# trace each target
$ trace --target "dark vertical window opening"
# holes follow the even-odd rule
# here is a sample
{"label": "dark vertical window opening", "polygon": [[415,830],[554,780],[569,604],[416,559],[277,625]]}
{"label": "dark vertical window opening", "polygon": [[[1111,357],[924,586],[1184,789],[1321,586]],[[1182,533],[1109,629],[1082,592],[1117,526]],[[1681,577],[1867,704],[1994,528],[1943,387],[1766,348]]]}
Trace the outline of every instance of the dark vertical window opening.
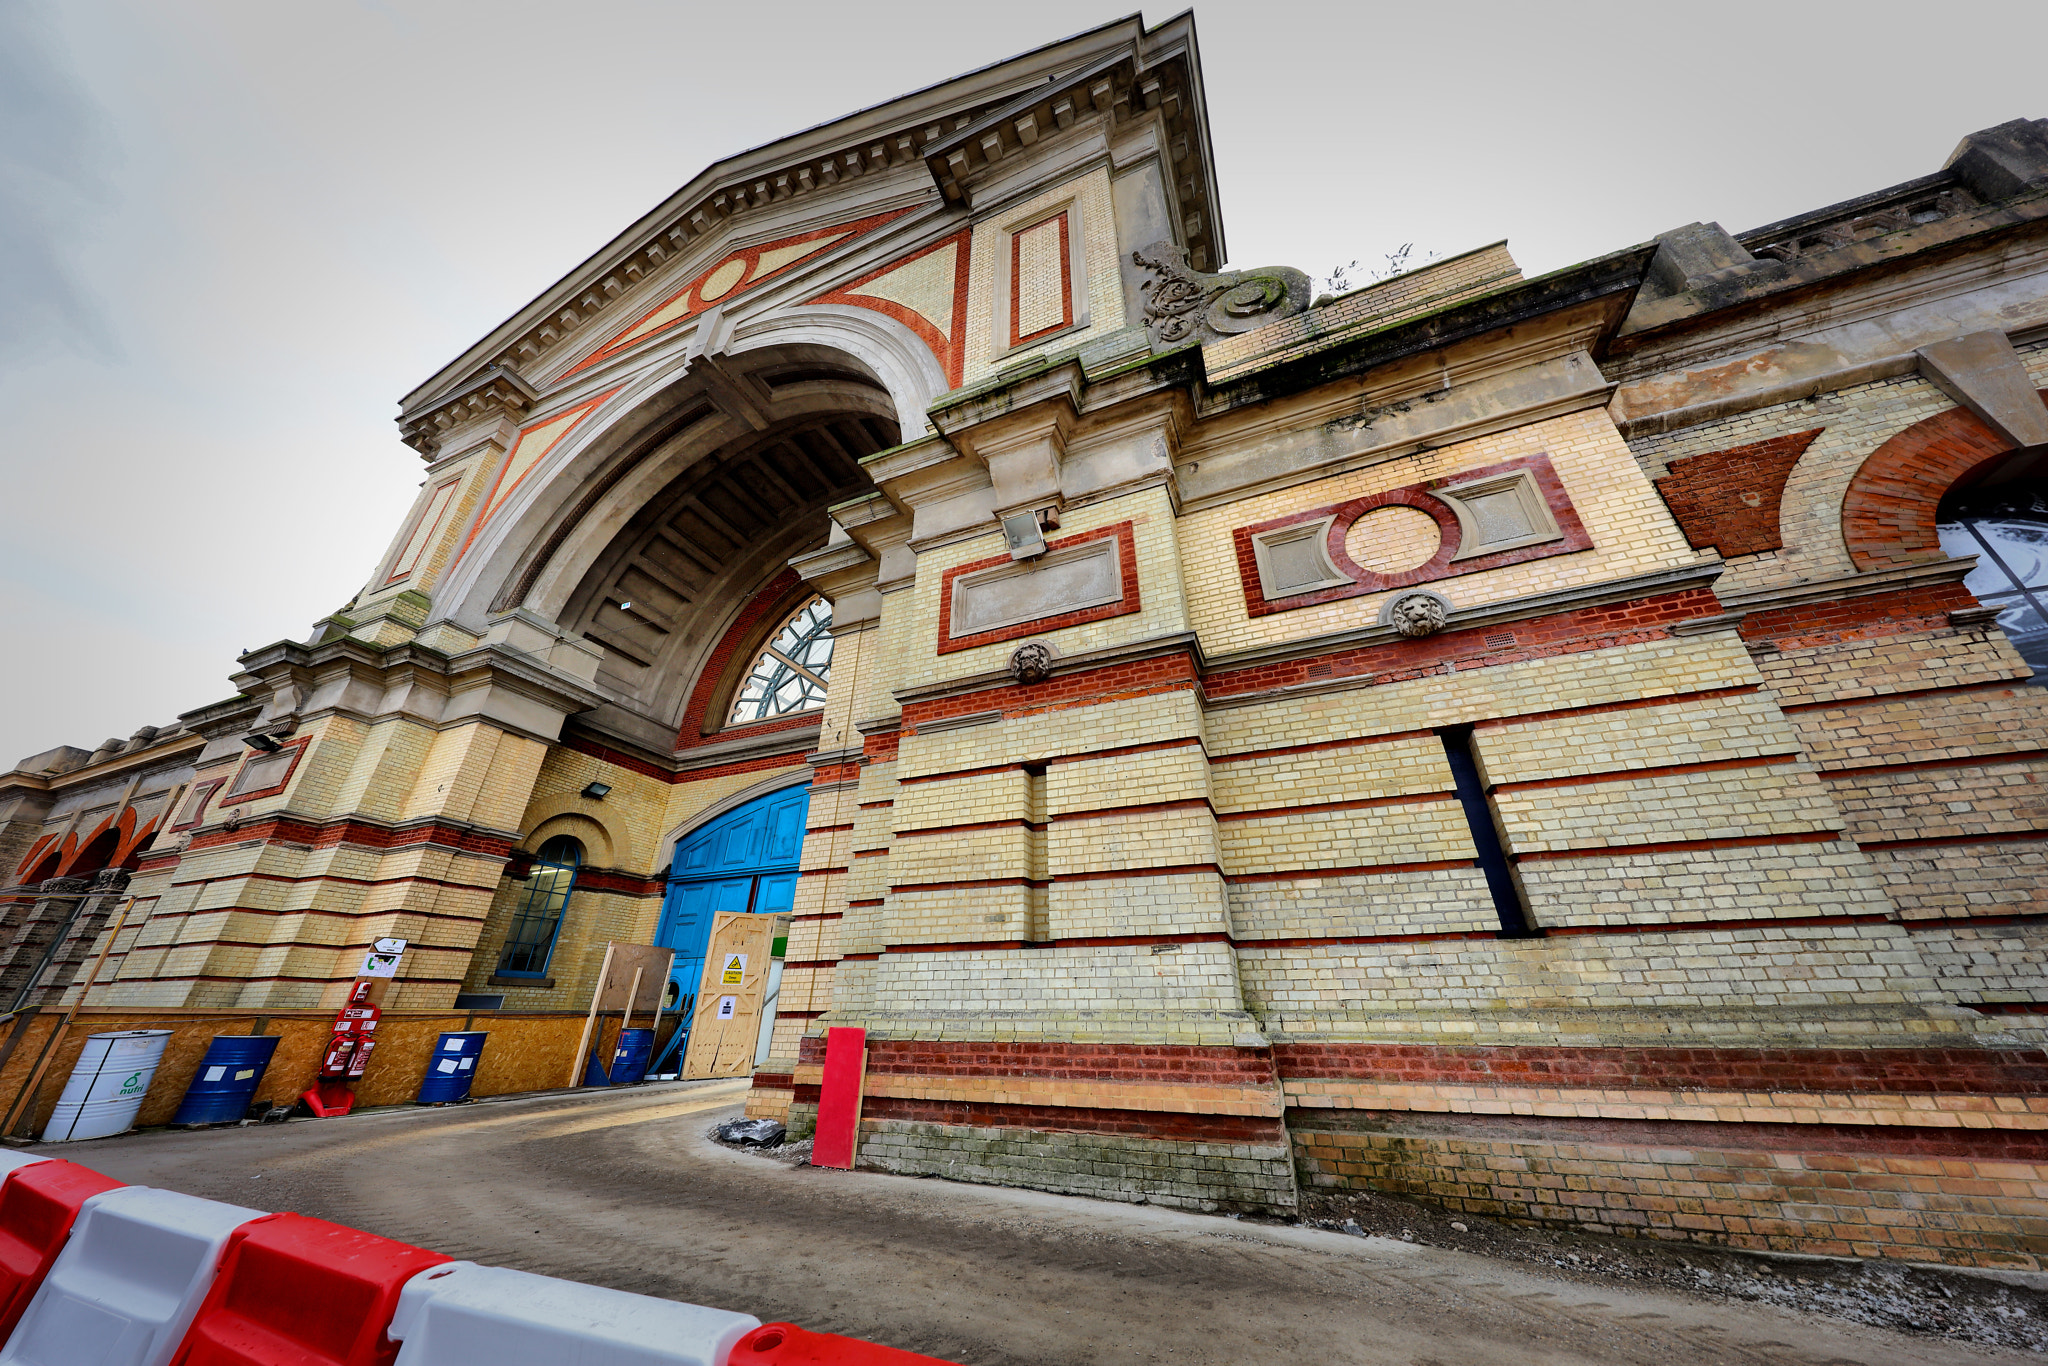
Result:
{"label": "dark vertical window opening", "polygon": [[1534,937],[1537,933],[1530,925],[1521,896],[1499,836],[1494,812],[1481,781],[1473,744],[1472,725],[1444,728],[1439,733],[1477,856],[1477,863],[1485,877],[1504,938]]}

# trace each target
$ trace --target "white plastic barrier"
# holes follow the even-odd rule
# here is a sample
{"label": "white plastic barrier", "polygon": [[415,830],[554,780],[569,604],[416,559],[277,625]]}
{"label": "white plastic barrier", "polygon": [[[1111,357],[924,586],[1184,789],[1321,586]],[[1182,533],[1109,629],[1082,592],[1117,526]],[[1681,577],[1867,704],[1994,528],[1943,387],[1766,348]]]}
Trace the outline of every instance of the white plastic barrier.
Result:
{"label": "white plastic barrier", "polygon": [[394,1366],[560,1366],[564,1363],[602,1363],[606,1366],[724,1366],[735,1344],[762,1322],[749,1315],[658,1299],[506,1269],[456,1261],[418,1274],[405,1286],[387,1335],[403,1344]]}
{"label": "white plastic barrier", "polygon": [[0,1148],[0,1182],[4,1182],[13,1171],[50,1159],[43,1156],[7,1151]]}
{"label": "white plastic barrier", "polygon": [[155,1189],[131,1186],[100,1193],[85,1201],[66,1245],[0,1355],[0,1366],[164,1366],[176,1349],[213,1280],[222,1247],[231,1231],[264,1212]]}

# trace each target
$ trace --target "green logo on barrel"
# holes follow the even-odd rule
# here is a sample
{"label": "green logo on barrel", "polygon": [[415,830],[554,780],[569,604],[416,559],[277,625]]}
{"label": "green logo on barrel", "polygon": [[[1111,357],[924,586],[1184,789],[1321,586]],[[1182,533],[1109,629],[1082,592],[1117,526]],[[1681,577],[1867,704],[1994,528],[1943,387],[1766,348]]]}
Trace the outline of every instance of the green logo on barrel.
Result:
{"label": "green logo on barrel", "polygon": [[127,1078],[122,1082],[119,1094],[125,1096],[138,1092],[142,1090],[142,1073],[138,1071]]}

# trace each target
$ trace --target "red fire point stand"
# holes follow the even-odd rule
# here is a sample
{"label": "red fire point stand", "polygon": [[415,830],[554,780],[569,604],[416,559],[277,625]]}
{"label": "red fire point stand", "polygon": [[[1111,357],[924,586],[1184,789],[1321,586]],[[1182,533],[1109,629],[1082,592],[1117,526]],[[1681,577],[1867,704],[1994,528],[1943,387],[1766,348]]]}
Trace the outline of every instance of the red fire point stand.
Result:
{"label": "red fire point stand", "polygon": [[348,1005],[339,1012],[332,1026],[332,1038],[321,1062],[318,1081],[299,1098],[316,1117],[332,1117],[349,1114],[355,1101],[353,1083],[363,1075],[370,1055],[376,1044],[374,1035],[382,1009],[369,1000],[374,981],[364,980],[356,982]]}

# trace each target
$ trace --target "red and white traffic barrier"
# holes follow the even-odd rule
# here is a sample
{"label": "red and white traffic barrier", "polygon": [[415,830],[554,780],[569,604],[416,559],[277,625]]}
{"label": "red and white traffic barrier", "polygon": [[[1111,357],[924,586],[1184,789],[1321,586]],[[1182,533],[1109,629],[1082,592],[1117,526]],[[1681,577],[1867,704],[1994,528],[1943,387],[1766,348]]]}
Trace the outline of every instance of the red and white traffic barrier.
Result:
{"label": "red and white traffic barrier", "polygon": [[457,1262],[418,1274],[406,1287],[388,1333],[402,1343],[397,1366],[525,1366],[587,1360],[613,1366],[727,1366],[734,1345],[762,1325],[753,1315],[664,1300],[502,1268]]}
{"label": "red and white traffic barrier", "polygon": [[122,1184],[80,1165],[19,1154],[0,1153],[0,1235],[0,1344],[8,1340],[63,1249],[79,1212],[87,1198]]}
{"label": "red and white traffic barrier", "polygon": [[[63,1247],[0,1353],[0,1366],[71,1366],[85,1361],[100,1366],[167,1366],[213,1282],[222,1249],[230,1234],[262,1212],[150,1188],[121,1185],[85,1198]],[[41,1164],[11,1176],[7,1185],[36,1180]]]}
{"label": "red and white traffic barrier", "polygon": [[424,1270],[451,1262],[444,1255],[309,1217],[284,1212],[255,1219],[235,1230],[227,1240],[216,1278],[169,1366],[282,1366],[389,1366],[393,1351],[386,1332],[405,1286]]}
{"label": "red and white traffic barrier", "polygon": [[450,1259],[438,1253],[297,1214],[272,1214],[157,1189],[124,1185],[72,1162],[0,1153],[0,1366],[434,1366],[556,1366],[571,1361],[620,1366],[954,1366],[935,1358],[743,1314]]}

